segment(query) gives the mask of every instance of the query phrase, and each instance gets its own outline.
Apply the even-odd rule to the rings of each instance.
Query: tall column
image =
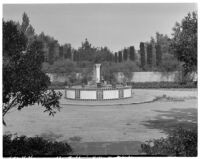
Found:
[[[100,83],[100,68],[101,64],[95,64],[96,66],[96,83]]]

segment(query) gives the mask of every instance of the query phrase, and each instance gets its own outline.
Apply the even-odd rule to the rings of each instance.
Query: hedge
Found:
[[[61,156],[65,156],[70,155],[68,154],[72,152],[72,149],[67,143],[63,142],[50,141],[46,140],[41,137],[37,137],[15,136],[12,140],[12,135],[10,134],[5,134],[7,135],[3,135],[3,156],[6,157],[44,157]]]

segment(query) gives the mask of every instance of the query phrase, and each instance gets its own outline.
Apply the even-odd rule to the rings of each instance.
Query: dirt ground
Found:
[[[156,96],[166,95],[172,97],[182,97],[182,100],[174,100],[162,99],[152,103],[138,104],[107,106],[78,106],[62,105],[62,109],[54,117],[48,116],[48,114],[43,112],[43,109],[37,105],[22,109],[21,111],[13,110],[9,113],[7,115],[5,119],[7,126],[3,128],[4,133],[9,133],[21,135],[34,136],[38,135],[53,140],[64,140],[70,142],[105,142],[128,141],[138,141],[143,142],[149,139],[156,138],[165,137],[168,129],[182,125],[185,126],[197,123],[197,89],[185,90],[139,90],[139,89],[134,92],[140,94],[142,99],[142,94],[150,94]]]

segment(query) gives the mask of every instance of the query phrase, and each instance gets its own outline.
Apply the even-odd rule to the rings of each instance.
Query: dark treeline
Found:
[[[52,64],[53,69],[58,63],[70,63],[68,64],[75,63],[76,66],[80,68],[92,66],[95,63],[102,63],[106,62],[111,63],[117,65],[120,63],[132,62],[138,67],[140,71],[173,71],[178,68],[179,62],[172,51],[171,52],[170,47],[172,40],[166,35],[161,34],[157,32],[155,37],[151,37],[150,41],[140,43],[139,50],[136,50],[134,46],[126,47],[116,52],[112,52],[107,46],[101,47],[95,47],[89,42],[87,38],[82,42],[80,47],[76,49],[72,47],[70,43],[67,43],[61,46],[58,41],[51,36],[47,35],[43,32],[39,34],[35,34],[34,29],[29,23],[29,19],[26,13],[24,13],[22,19],[22,24],[16,23],[24,32],[30,44],[32,41],[37,40],[41,42],[43,47],[44,59],[44,63],[45,69],[48,73],[48,71]]]
[[[76,62],[87,61],[95,63],[99,62],[100,63],[105,61],[118,63],[128,61],[128,60],[135,61],[136,59],[135,50],[134,46],[129,47],[114,53],[107,47],[94,47],[86,38],[85,40],[78,49],[74,49],[68,42],[68,44],[60,45],[57,40],[55,40],[51,37],[42,33],[38,36],[38,40],[42,41],[43,45],[43,49],[45,57],[45,62],[47,62],[52,65],[55,61],[67,59]]]

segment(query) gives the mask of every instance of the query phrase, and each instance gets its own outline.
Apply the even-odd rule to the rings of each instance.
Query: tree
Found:
[[[153,52],[152,45],[151,44],[147,44],[147,64],[151,67],[152,67],[153,61],[152,62],[153,58]]]
[[[157,44],[156,47],[156,65],[159,66],[162,64],[162,53],[160,44]]]
[[[168,134],[167,138],[163,138],[151,140],[147,141],[146,144],[142,144],[141,147],[143,154],[143,155],[154,156],[158,155],[159,156],[175,156],[196,157],[197,155],[197,129],[196,127],[191,129],[183,128],[180,127],[173,130]]]
[[[63,50],[65,59],[71,59],[72,55],[71,50],[71,44],[66,44],[63,46]]]
[[[167,72],[178,71],[182,70],[180,68],[181,64],[180,61],[178,61],[176,57],[175,57],[171,54],[164,54],[163,57],[164,60],[163,60],[161,64],[160,62],[159,69],[160,70],[163,72]]]
[[[29,19],[26,13],[24,12],[22,17],[22,21],[21,30],[24,34],[25,33],[29,25]]]
[[[34,41],[35,36],[33,35],[35,35],[34,28],[33,29],[32,25],[29,25],[25,33],[25,34],[28,39],[28,43],[30,43]]]
[[[135,50],[134,46],[131,46],[130,49],[130,59],[131,61],[135,61]]]
[[[55,42],[53,41],[49,43],[48,48],[49,46],[49,50],[48,61],[50,65],[51,63],[51,66],[54,62],[54,54]]]
[[[59,49],[59,55],[60,59],[63,59],[63,54],[64,56],[63,51],[63,46],[60,46]]]
[[[119,51],[118,54],[118,59],[119,63],[121,63],[123,59],[122,56],[122,51]]]
[[[123,60],[126,61],[128,60],[128,50],[125,48],[123,51]]]
[[[145,58],[146,60],[145,53],[145,46],[143,42],[140,42],[140,48],[141,62],[141,67],[144,68],[146,63],[146,61]]]
[[[45,139],[42,137],[37,137],[39,136],[34,137],[18,136],[12,136],[11,134],[5,135],[3,135],[3,157],[45,157],[60,156],[64,156],[69,155],[70,152],[72,152],[72,149],[67,143],[63,142],[52,141],[47,139]]]
[[[183,67],[184,72],[184,76],[191,72],[195,71],[196,73],[197,69],[197,13],[195,12],[191,13],[193,14],[189,13],[182,21],[181,24],[177,23],[176,22],[176,26],[172,29],[174,30],[172,42],[171,47],[174,52],[174,53],[178,59],[179,60],[183,62],[184,62]]]
[[[80,55],[79,58],[80,56],[80,61],[93,61],[95,59],[95,55],[96,51],[95,48],[92,47],[92,46],[86,38],[84,42],[82,42],[82,46],[78,49],[78,54]]]
[[[3,21],[3,60],[4,58],[3,65],[3,118],[7,113],[7,112],[16,107],[19,110],[23,108],[37,103],[44,107],[46,112],[49,112],[49,115],[54,115],[60,108],[59,104],[59,100],[61,96],[60,92],[57,93],[53,90],[48,90],[48,86],[50,85],[50,79],[41,69],[44,58],[42,50],[42,43],[38,41],[34,41],[34,42],[27,46],[27,39],[23,32],[17,30],[17,26],[14,22],[10,21],[6,22]]]
[[[161,34],[158,32],[156,32],[156,44],[161,46],[161,51],[163,55],[166,54],[172,53],[171,52],[170,47],[171,39],[166,35]]]
[[[115,59],[115,63],[119,62],[118,61],[118,56],[116,51],[114,58]]]

